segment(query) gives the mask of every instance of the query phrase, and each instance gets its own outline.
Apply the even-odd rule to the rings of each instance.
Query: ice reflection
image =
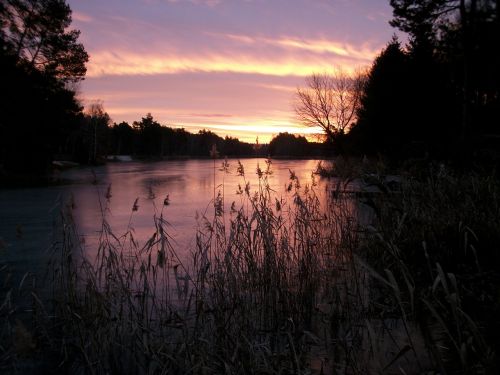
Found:
[[[152,163],[116,163],[93,169],[94,176],[90,169],[70,172],[66,177],[80,183],[73,185],[71,189],[75,205],[74,216],[88,255],[92,256],[99,236],[103,216],[108,221],[114,234],[119,236],[131,229],[140,246],[154,233],[154,217],[163,209],[163,216],[170,224],[169,233],[172,238],[172,244],[180,257],[184,258],[194,246],[198,217],[205,213],[209,216],[213,209],[213,198],[220,192],[224,197],[224,206],[227,210],[233,201],[239,202],[241,197],[236,194],[239,185],[244,186],[244,180],[237,174],[238,160],[228,160],[229,167],[227,172],[220,171],[223,160],[185,160],[181,161],[167,161]],[[314,160],[272,160],[272,174],[268,176],[269,185],[276,193],[278,199],[285,195],[285,187],[289,184],[290,170],[295,173],[302,185],[311,184],[311,173],[319,162]],[[245,179],[250,185],[250,190],[255,191],[258,186],[257,168],[266,169],[265,159],[242,159],[241,163],[245,171]],[[166,195],[170,198],[168,207],[163,207]],[[317,186],[318,192],[324,192],[324,186]],[[137,198],[137,211],[131,210]],[[110,196],[105,197],[110,186]],[[94,179],[97,183],[92,185]]]

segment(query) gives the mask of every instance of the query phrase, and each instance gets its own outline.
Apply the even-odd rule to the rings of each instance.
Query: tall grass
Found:
[[[498,289],[499,285],[500,218],[499,183],[496,177],[471,174],[455,174],[441,164],[432,168],[419,179],[404,178],[399,194],[381,195],[367,202],[377,213],[373,231],[367,235],[364,253],[372,267],[367,268],[385,290],[383,306],[398,308],[393,313],[404,321],[412,322],[418,329],[430,353],[435,367],[444,373],[497,373],[499,344],[498,337]]]
[[[44,304],[34,293],[30,327],[19,323],[16,330],[15,315],[8,313],[8,294],[0,309],[9,323],[2,324],[2,367],[12,372],[20,362],[32,361],[58,372],[101,374],[274,374],[461,373],[493,373],[496,364],[498,291],[497,246],[500,242],[498,186],[494,178],[453,176],[445,170],[432,171],[426,180],[403,179],[399,189],[380,189],[381,193],[356,197],[321,191],[315,181],[300,182],[292,171],[285,193],[272,191],[268,180],[273,170],[269,161],[263,169],[257,168],[258,185],[252,192],[242,164],[236,168],[241,179],[237,201],[227,206],[222,185],[214,195],[210,210],[200,216],[195,244],[188,260],[178,255],[169,234],[169,197],[155,211],[153,235],[142,243],[135,239],[132,225],[137,203],[132,204],[130,226],[124,234],[115,234],[103,215],[96,259],[88,259],[82,248],[70,204],[63,210],[60,235],[55,243],[51,272],[52,299]],[[109,189],[102,201],[103,213],[112,198]],[[384,186],[385,179],[370,173],[370,180]],[[228,173],[225,163],[219,173]],[[333,183],[339,190],[344,184]]]

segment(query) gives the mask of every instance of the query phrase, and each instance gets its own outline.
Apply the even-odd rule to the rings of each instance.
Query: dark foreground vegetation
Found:
[[[103,219],[96,260],[87,258],[82,250],[78,232],[71,219],[71,205],[66,206],[54,245],[48,280],[49,298],[41,298],[28,273],[17,285],[9,284],[9,268],[2,268],[0,370],[9,373],[45,372],[105,374],[173,373],[217,374],[426,373],[459,374],[498,373],[500,344],[498,333],[500,266],[498,251],[500,245],[499,186],[496,179],[470,175],[456,175],[442,166],[422,171],[420,178],[405,175],[398,186],[387,184],[381,165],[366,167],[370,172],[362,175],[368,185],[377,186],[379,191],[354,200],[342,187],[349,180],[339,180],[338,190],[326,198],[313,181],[298,181],[292,172],[286,194],[282,197],[271,190],[266,182],[271,169],[259,170],[258,191],[249,191],[241,166],[241,201],[226,207],[219,192],[210,211],[200,218],[195,245],[189,257],[178,253],[170,238],[168,198],[157,211],[151,237],[138,244],[132,226],[124,233],[114,233],[106,220],[106,198],[103,193]],[[24,299],[28,314],[15,303]],[[132,206],[131,217],[138,208]]]

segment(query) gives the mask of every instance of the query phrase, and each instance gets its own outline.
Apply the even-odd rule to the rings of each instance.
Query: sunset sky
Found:
[[[305,134],[316,133],[317,129],[301,127],[294,118],[293,104],[295,89],[304,84],[305,77],[312,73],[329,71],[334,66],[340,66],[347,70],[369,66],[374,58],[387,43],[395,31],[388,24],[392,12],[387,0],[68,0],[73,12],[73,26],[81,31],[80,39],[90,56],[86,78],[79,88],[79,95],[85,104],[99,99],[114,122],[139,120],[149,112],[163,125],[182,127],[193,133],[204,127],[222,136],[229,135],[253,143],[258,135],[260,142],[268,142],[272,136],[284,131]]]

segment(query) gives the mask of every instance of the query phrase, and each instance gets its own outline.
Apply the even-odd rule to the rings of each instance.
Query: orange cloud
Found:
[[[353,71],[356,64],[349,58],[340,57],[333,59],[317,56],[284,56],[280,58],[270,57],[259,57],[250,54],[246,55],[232,56],[213,54],[194,56],[179,56],[172,54],[142,54],[129,51],[100,51],[92,53],[87,73],[87,77],[96,77],[108,75],[134,75],[173,74],[187,72],[225,72],[282,76],[307,76],[315,72],[329,70],[333,64],[343,66],[345,71]]]
[[[257,83],[257,84],[254,85],[257,87],[261,87],[261,88],[273,90],[286,92],[291,94],[295,93],[296,89],[296,87],[282,85],[274,84]]]
[[[369,65],[378,52],[378,48],[371,47],[367,44],[358,46],[322,38],[314,39],[303,39],[295,37],[269,37],[205,32],[204,35],[214,39],[215,45],[208,40],[202,48],[195,50],[185,49],[174,41],[170,44],[160,44],[151,50],[132,49],[118,45],[111,50],[98,49],[91,52],[87,75],[93,77],[115,75],[119,76],[132,75],[172,74],[191,72],[223,72],[266,75],[304,77],[316,72],[329,70],[333,65],[340,66],[347,72],[353,72],[357,67]],[[222,46],[216,46],[222,42]]]
[[[308,51],[318,53],[329,53],[348,58],[367,62],[371,62],[378,52],[380,48],[371,48],[367,45],[359,47],[345,43],[338,42],[325,39],[303,39],[291,37],[280,37],[276,38],[258,37],[252,37],[244,35],[234,34],[211,33],[210,35],[221,37],[243,43],[275,46],[279,46],[289,50],[297,50]]]

